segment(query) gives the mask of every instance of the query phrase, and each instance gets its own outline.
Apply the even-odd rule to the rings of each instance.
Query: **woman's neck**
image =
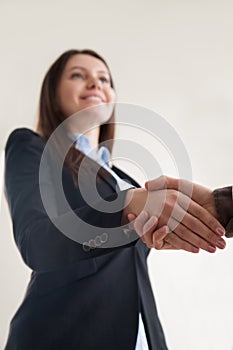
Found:
[[[99,144],[99,136],[100,128],[98,127],[96,128],[95,128],[83,134],[89,139],[89,140],[91,144],[92,148],[98,150]]]

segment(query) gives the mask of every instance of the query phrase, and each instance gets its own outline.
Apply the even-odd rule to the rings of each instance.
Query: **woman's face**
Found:
[[[63,114],[66,118],[86,108],[115,102],[115,93],[110,83],[110,76],[107,68],[101,60],[92,56],[84,54],[78,54],[71,57],[68,61],[62,74],[57,90],[57,98],[59,106]],[[112,112],[113,108],[109,108],[109,112]],[[107,116],[109,120],[111,115]],[[102,113],[105,114],[105,118],[106,120],[106,113]],[[106,122],[104,119],[102,123]]]

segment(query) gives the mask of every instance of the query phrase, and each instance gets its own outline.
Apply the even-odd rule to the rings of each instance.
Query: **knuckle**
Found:
[[[171,202],[171,201],[166,200],[164,203],[164,210],[167,212],[171,212],[171,211],[173,208],[174,204],[172,203]]]
[[[206,237],[208,241],[214,241],[215,239],[213,238],[215,238],[214,234],[210,231],[207,231]]]
[[[169,238],[165,238],[167,239],[163,242],[166,242],[163,244],[169,245],[167,246],[174,247],[176,249],[178,249],[176,242],[176,238],[175,240],[174,237],[171,237],[175,234],[171,233],[173,234],[169,235]]]
[[[178,197],[178,191],[174,190],[171,190],[171,191],[170,195],[172,200],[175,201],[177,201]]]
[[[214,217],[210,217],[208,221],[208,225],[211,227],[215,227],[216,223],[216,219]]]
[[[177,229],[176,230],[177,235],[181,238],[184,239],[186,235],[186,231],[182,225],[178,225]]]
[[[167,188],[168,186],[168,177],[166,175],[162,175],[161,174],[160,179],[162,183],[164,188]]]

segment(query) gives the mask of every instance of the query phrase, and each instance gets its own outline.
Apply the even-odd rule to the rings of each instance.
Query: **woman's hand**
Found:
[[[165,225],[158,229],[156,229],[158,223],[158,219],[153,215],[150,219],[148,212],[142,211],[137,217],[133,214],[128,214],[129,223],[130,222],[134,229],[141,238],[142,241],[146,244],[148,248],[154,248],[158,250],[176,250],[181,249],[190,252],[195,253],[199,253],[199,248],[196,247],[175,235],[175,234],[169,231],[169,227]]]
[[[216,246],[221,249],[225,248],[225,242],[220,236],[224,233],[224,229],[216,219],[205,209],[181,192],[174,190],[169,190],[147,191],[143,189],[135,189],[128,191],[126,200],[130,201],[124,211],[124,215],[133,214],[137,217],[143,210],[148,212],[149,217],[154,216],[158,217],[157,230],[164,226],[168,226],[171,233],[167,233],[163,240],[163,244],[159,241],[159,249],[183,249],[189,251],[196,252],[198,251],[194,247],[202,249],[212,253],[216,251]],[[149,238],[148,242],[150,241],[149,246],[154,241]],[[137,233],[141,235],[139,228]],[[152,230],[148,235],[152,236]],[[158,234],[161,234],[161,230]]]
[[[158,229],[156,229],[158,222],[158,221],[157,217],[153,216],[152,215],[149,219],[149,215],[146,211],[142,211],[137,217],[133,214],[128,214],[128,218],[130,223],[137,233],[141,238],[141,239],[148,247],[149,248],[154,248],[159,250],[162,249],[178,249],[173,246],[169,244],[163,240],[167,237],[169,230],[169,228],[165,225]]]

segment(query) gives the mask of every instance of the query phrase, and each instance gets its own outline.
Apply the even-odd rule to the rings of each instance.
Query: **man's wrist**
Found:
[[[231,186],[223,188],[215,189],[213,193],[214,195],[215,204],[219,220],[224,227],[226,227],[229,222],[232,217],[233,219],[233,205],[232,192],[232,188]]]

